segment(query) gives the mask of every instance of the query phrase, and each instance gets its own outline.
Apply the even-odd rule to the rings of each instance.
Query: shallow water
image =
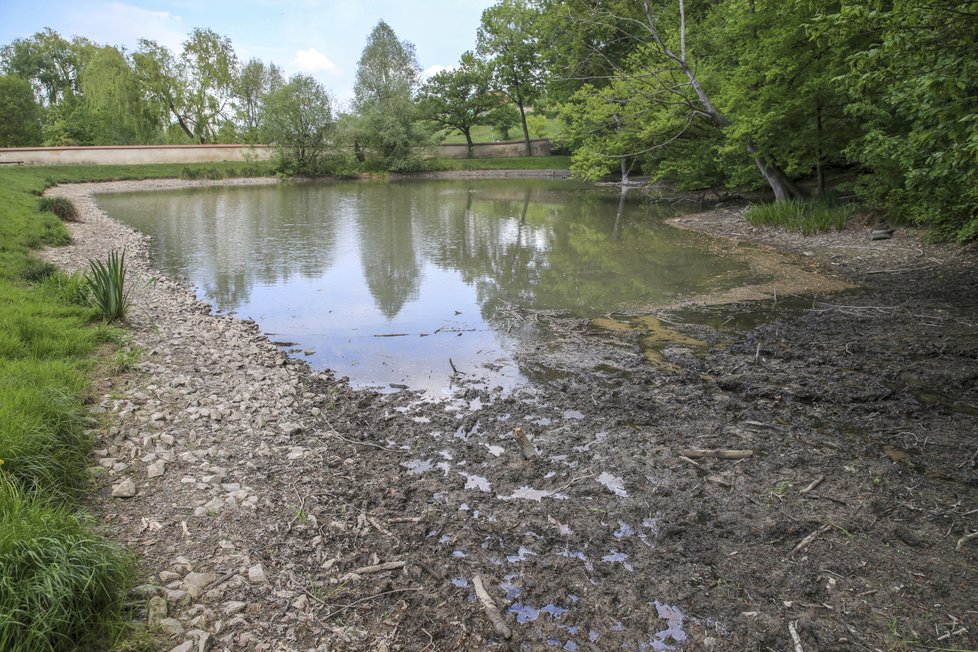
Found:
[[[151,236],[153,261],[166,273],[187,279],[216,310],[254,319],[273,340],[294,343],[294,351],[316,368],[330,368],[360,387],[406,386],[444,394],[454,372],[478,375],[491,385],[512,386],[527,380],[511,357],[516,346],[535,336],[534,312],[545,311],[590,318],[736,285],[750,275],[746,262],[710,253],[707,238],[663,225],[677,210],[634,193],[621,202],[619,192],[566,181],[506,179],[380,183],[348,182],[190,189],[99,195],[98,201],[108,214]]]

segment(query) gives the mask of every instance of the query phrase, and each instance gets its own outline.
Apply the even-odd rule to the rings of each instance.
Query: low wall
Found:
[[[110,165],[176,163],[201,163],[231,161],[267,160],[275,156],[275,148],[270,146],[232,145],[163,145],[149,146],[135,145],[131,146],[103,146],[0,148],[0,165],[47,165],[80,164]],[[523,141],[504,141],[506,142],[476,144],[473,149],[473,158],[494,158],[525,156],[525,145]],[[467,158],[467,148],[464,144],[458,145],[440,145],[438,155],[443,158]],[[533,156],[545,156],[551,153],[550,141],[544,139],[531,141]]]

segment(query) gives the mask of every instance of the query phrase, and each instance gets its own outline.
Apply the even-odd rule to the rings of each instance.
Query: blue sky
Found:
[[[0,46],[50,27],[66,37],[83,36],[95,41],[135,49],[139,38],[153,39],[175,51],[193,28],[208,28],[230,38],[242,62],[255,57],[281,65],[288,74],[303,72],[315,76],[341,102],[351,99],[356,65],[370,30],[381,18],[389,24],[401,39],[415,44],[420,65],[428,72],[455,65],[463,51],[473,48],[482,11],[495,3],[489,0],[239,0],[235,2],[184,0],[81,1],[75,0],[0,0]]]

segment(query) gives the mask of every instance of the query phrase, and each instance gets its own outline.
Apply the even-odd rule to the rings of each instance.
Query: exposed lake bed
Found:
[[[654,318],[612,313],[603,321],[555,311],[514,308],[499,318],[549,335],[512,353],[535,382],[500,393],[456,374],[452,396],[437,402],[414,390],[385,395],[359,389],[284,354],[254,324],[210,312],[182,283],[163,278],[139,295],[131,332],[143,355],[135,373],[107,379],[92,397],[96,410],[112,413],[109,430],[97,432],[106,481],[95,507],[109,528],[133,546],[182,628],[222,649],[271,649],[275,642],[302,649],[464,649],[553,647],[567,649],[787,649],[791,622],[811,649],[863,649],[940,640],[947,648],[973,645],[978,635],[974,601],[976,542],[955,543],[978,525],[976,416],[953,405],[976,405],[976,270],[973,252],[924,244],[909,233],[874,244],[857,231],[806,238],[747,227],[731,209],[681,219],[685,226],[768,244],[841,282],[830,294],[793,299],[767,285],[756,305],[770,316],[750,324],[751,305],[659,305]],[[84,221],[71,227],[76,244],[47,254],[69,269],[126,244],[143,278],[161,275],[150,266],[146,238],[104,216],[91,199],[94,187],[57,188],[77,202]],[[477,574],[514,634],[505,643],[471,588]],[[138,493],[127,500],[109,498],[110,487],[133,478]],[[739,459],[694,455],[703,451],[751,451]],[[926,388],[939,388],[946,402],[918,400]],[[530,439],[528,451],[513,436],[517,427]]]

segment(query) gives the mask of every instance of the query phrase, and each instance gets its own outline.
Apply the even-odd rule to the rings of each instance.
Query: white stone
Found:
[[[249,568],[248,575],[249,582],[253,584],[260,584],[267,583],[268,579],[262,564],[257,564]]]
[[[136,486],[133,480],[128,478],[112,486],[112,497],[127,498],[134,497],[137,492]]]
[[[160,477],[164,475],[165,471],[165,463],[161,460],[157,460],[147,467],[147,475],[149,479]]]

